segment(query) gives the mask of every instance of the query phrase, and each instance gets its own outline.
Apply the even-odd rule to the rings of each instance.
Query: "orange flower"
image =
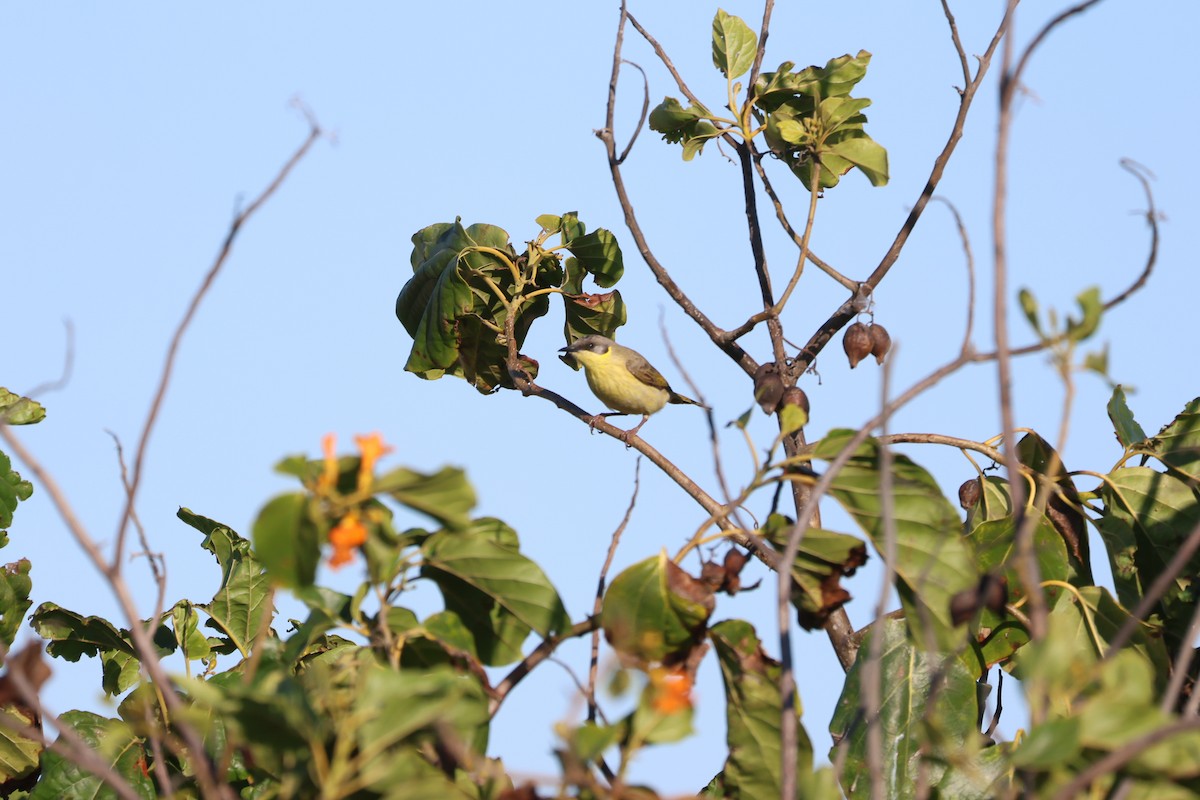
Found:
[[[323,472],[318,478],[317,484],[318,492],[326,493],[336,485],[338,470],[338,464],[336,454],[336,434],[328,433],[322,439],[322,448],[324,456],[323,463]]]
[[[328,562],[331,567],[337,568],[352,561],[354,549],[365,543],[367,539],[367,530],[361,521],[357,512],[350,512],[344,516],[330,532],[329,541],[334,548]]]
[[[361,456],[358,480],[358,491],[365,491],[370,485],[373,479],[375,466],[378,460],[384,455],[393,451],[392,447],[386,444],[379,433],[374,433],[364,436],[355,436],[355,440],[361,451]]]
[[[691,694],[693,678],[682,668],[668,669],[664,667],[656,667],[649,672],[653,694],[652,707],[661,714],[671,714],[692,708]]]

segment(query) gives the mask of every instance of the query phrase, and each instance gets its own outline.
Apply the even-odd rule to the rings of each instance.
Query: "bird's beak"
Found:
[[[580,367],[579,363],[575,358],[569,347],[565,347],[558,350],[560,360],[568,366],[577,371]]]

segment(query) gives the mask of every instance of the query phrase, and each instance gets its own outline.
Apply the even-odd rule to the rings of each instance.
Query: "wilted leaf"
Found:
[[[841,586],[841,577],[852,575],[867,559],[865,543],[857,537],[816,528],[805,530],[792,568],[793,584],[791,599],[798,612],[798,621],[807,631],[821,627],[831,614],[851,599],[850,593]],[[766,524],[759,532],[778,553],[784,550],[792,530],[792,520],[776,514],[769,517]]]
[[[651,129],[663,135],[664,140],[670,143],[678,143],[683,145],[683,159],[690,162],[709,139],[719,136],[721,132],[707,119],[713,115],[703,106],[694,105],[684,108],[677,99],[668,97],[651,111],[649,118],[649,125]]]
[[[709,588],[707,595],[699,588],[686,595],[673,591],[673,587],[686,583],[679,574],[684,571],[668,559],[664,550],[658,555],[628,567],[613,579],[605,594],[600,618],[607,640],[618,652],[641,663],[661,662],[669,657],[689,652],[702,633],[715,604]]]
[[[780,792],[782,750],[780,725],[782,712],[779,684],[781,665],[766,654],[752,626],[743,620],[727,620],[714,625],[709,632],[721,669],[726,698],[727,744],[729,753],[723,769],[723,796],[740,800],[778,797]],[[812,772],[813,762],[812,747],[807,734],[799,722],[800,710],[797,703],[796,774],[801,777]]]
[[[44,407],[39,403],[29,398],[18,395],[0,386],[0,424],[19,425],[34,424],[43,420],[46,414]]]

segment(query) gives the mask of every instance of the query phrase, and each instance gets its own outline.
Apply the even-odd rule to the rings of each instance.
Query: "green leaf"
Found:
[[[558,233],[561,229],[562,225],[562,217],[558,215],[548,214],[543,214],[535,218],[535,222],[545,231],[550,234]]]
[[[0,386],[0,424],[19,425],[35,424],[43,420],[46,414],[44,407],[39,403],[31,399],[16,394]]]
[[[1033,330],[1042,338],[1044,338],[1040,324],[1038,302],[1030,290],[1026,288],[1019,289],[1018,297],[1019,303],[1025,316]]]
[[[922,758],[929,787],[954,784],[958,789],[952,796],[958,798],[996,796],[990,790],[997,770],[986,768],[977,723],[979,712],[975,678],[960,659],[925,651],[909,642],[903,621],[884,618],[872,624],[848,675],[829,730],[842,743],[829,753],[830,760],[838,759],[837,747],[846,747],[842,786],[850,798],[869,798],[871,789],[867,764],[867,725],[862,717],[864,707],[863,682],[873,636],[883,636],[879,674],[883,676],[879,720],[883,750],[883,794],[887,798],[915,798]]]
[[[611,292],[599,294],[579,294],[572,296],[564,295],[564,308],[565,312],[564,331],[565,339],[569,343],[589,335],[597,334],[611,338],[615,335],[617,329],[627,322],[627,311],[618,289]]]
[[[892,457],[892,479],[893,515],[896,537],[896,586],[914,642],[924,646],[930,634],[939,648],[953,650],[962,639],[951,619],[950,602],[954,595],[977,584],[979,572],[970,544],[961,534],[961,520],[930,474],[901,453]],[[882,506],[879,493],[880,481],[878,443],[868,439],[832,481],[830,492],[868,535],[878,552],[884,552],[885,544]],[[818,458],[832,458],[852,436],[852,431],[831,431],[818,446]]]
[[[741,18],[727,14],[724,10],[718,9],[712,24],[712,35],[713,39],[712,52],[713,63],[727,79],[733,79],[747,72],[753,64],[758,44],[756,36]]]
[[[1067,334],[1069,339],[1074,342],[1083,341],[1093,335],[1099,326],[1103,310],[1099,287],[1091,287],[1077,296],[1077,301],[1083,314],[1079,320],[1069,316],[1067,323]]]
[[[1189,402],[1181,413],[1170,423],[1154,436],[1150,443],[1154,455],[1171,467],[1182,472],[1194,480],[1200,480],[1200,397]]]
[[[668,559],[665,550],[659,554],[628,567],[613,579],[604,596],[600,622],[609,643],[621,654],[645,663],[660,662],[669,656],[690,649],[702,634],[715,605],[711,590],[703,591],[705,587]]]
[[[1164,474],[1145,467],[1129,467],[1114,470],[1099,490],[1107,508],[1097,524],[1106,545],[1118,596],[1123,604],[1131,608],[1135,606],[1155,579],[1167,566],[1200,519],[1200,506],[1190,485],[1170,474]],[[1200,554],[1194,556],[1169,586],[1154,608],[1161,617],[1172,651],[1183,642],[1198,596],[1195,576],[1200,569]]]
[[[1013,764],[1020,768],[1047,770],[1069,764],[1082,750],[1080,739],[1080,719],[1068,717],[1049,721],[1035,727],[1013,752]]]
[[[31,775],[40,764],[41,755],[44,749],[40,742],[25,738],[6,725],[0,725],[0,792],[7,790],[6,784]],[[0,714],[6,715],[12,724],[25,726],[35,725],[36,715],[10,705],[0,708]]]
[[[1016,598],[1023,596],[1022,585],[1015,553],[1015,523],[1012,516],[981,523],[969,533],[968,538],[974,545],[978,564],[981,571],[1001,575],[1007,579],[1010,593]],[[1033,547],[1042,580],[1068,581],[1076,575],[1070,563],[1065,543],[1048,519],[1040,515],[1033,532]]]
[[[464,378],[479,391],[489,394],[499,386],[512,386],[506,363],[507,347],[502,335],[508,315],[505,303],[516,296],[512,265],[519,260],[509,243],[508,234],[497,226],[478,224],[465,228],[458,221],[427,226],[412,237],[414,248],[410,259],[415,273],[397,297],[396,314],[414,340],[405,369],[425,379],[436,379],[448,374]],[[515,342],[519,349],[533,321],[548,311],[549,299],[544,295],[522,304],[514,323]],[[531,360],[529,370],[537,369]]]
[[[1120,444],[1126,449],[1147,439],[1145,432],[1137,422],[1127,405],[1125,393],[1122,386],[1118,385],[1113,388],[1113,393],[1107,405],[1107,413],[1113,424],[1116,436]]]
[[[651,111],[649,118],[649,125],[651,129],[663,135],[663,139],[670,143],[677,143],[683,145],[683,160],[689,161],[702,151],[704,144],[710,139],[722,134],[709,120],[713,115],[703,105],[692,105],[685,109],[677,99],[668,97]]]
[[[199,615],[192,604],[186,600],[181,600],[168,612],[171,616],[173,629],[176,641],[185,658],[189,660],[202,660],[210,658],[212,654],[212,649],[207,638],[199,628]]]
[[[867,177],[873,186],[882,186],[887,184],[889,178],[887,153],[884,148],[868,136],[860,132],[855,132],[858,134],[827,143],[829,151],[860,169]],[[822,163],[828,165],[826,156],[822,153]]]
[[[0,451],[0,548],[7,543],[6,529],[11,526],[14,512],[18,503],[27,500],[32,494],[32,484],[22,479],[18,472],[11,469],[11,462],[9,458],[4,452]]]
[[[395,469],[377,478],[371,488],[373,492],[387,494],[399,503],[429,516],[448,528],[463,529],[470,525],[469,513],[476,503],[476,495],[463,469],[444,467],[435,473],[427,474],[404,468]]]
[[[6,649],[10,648],[23,623],[25,614],[31,605],[30,594],[32,584],[29,574],[32,563],[27,559],[22,559],[0,567],[0,639]]]
[[[517,660],[521,655],[520,647],[531,629],[545,637],[565,630],[571,624],[556,590],[539,567],[512,547],[499,543],[488,534],[487,521],[482,527],[458,533],[441,531],[430,536],[422,546],[423,563],[420,575],[432,579],[441,589],[448,610],[455,612],[474,635],[476,650],[484,664],[497,666]]]
[[[116,773],[126,780],[138,797],[153,798],[158,795],[146,767],[147,755],[141,741],[125,723],[119,720],[107,719],[93,713],[84,711],[68,711],[57,718],[60,724],[70,728]],[[48,751],[43,756],[42,777],[30,796],[30,800],[61,800],[65,798],[116,798],[117,794],[98,777],[68,758],[53,751]]]
[[[781,668],[779,663],[767,655],[752,626],[743,620],[725,620],[713,626],[708,632],[720,666],[726,695],[727,743],[729,753],[723,769],[724,797],[744,800],[778,797],[780,792],[782,753],[780,722],[782,713],[779,683]],[[813,756],[811,743],[805,730],[799,723],[800,709],[797,702],[796,774],[800,777],[812,772]]]
[[[210,623],[227,636],[231,642],[243,656],[248,656],[255,640],[264,626],[269,626],[273,615],[271,579],[263,565],[256,557],[248,541],[226,526],[208,518],[197,515],[185,508],[180,508],[176,515],[184,522],[206,535],[201,546],[214,555],[223,572],[220,587],[209,604],[196,604],[210,615]]]
[[[567,248],[578,261],[579,265],[590,274],[601,288],[611,288],[623,276],[623,257],[615,236],[611,231],[600,228],[592,232],[575,238],[567,244]]]
[[[370,669],[355,696],[356,718],[363,721],[355,727],[360,748],[366,752],[380,752],[425,733],[429,741],[438,741],[443,732],[459,742],[470,743],[477,753],[486,749],[489,716],[487,698],[477,678],[472,675],[460,673],[449,667],[437,667],[413,672]]]
[[[95,616],[86,617],[49,602],[44,602],[35,611],[30,620],[31,625],[38,634],[49,641],[47,653],[76,663],[83,656],[100,657],[103,671],[102,689],[109,695],[120,694],[138,682],[138,654],[128,630],[118,628],[103,618]],[[151,640],[159,658],[172,653],[176,646],[173,633],[164,625],[160,624],[153,630]]]
[[[321,530],[321,519],[312,499],[304,493],[289,493],[274,497],[260,511],[253,524],[252,535],[254,550],[273,579],[280,585],[293,589],[304,588],[313,584],[319,559],[321,543],[327,536],[327,532]]]

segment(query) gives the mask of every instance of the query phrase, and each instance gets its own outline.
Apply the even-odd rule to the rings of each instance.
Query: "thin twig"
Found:
[[[601,611],[606,584],[607,573],[610,568],[621,537],[629,522],[636,504],[640,486],[640,473],[641,457],[635,461],[634,485],[628,506],[622,519],[613,533],[598,579],[592,614],[594,619],[598,619]],[[588,721],[595,721],[598,709],[595,699],[595,688],[597,679],[599,660],[600,632],[598,625],[592,632],[588,679],[585,695],[588,706]]]
[[[971,342],[973,331],[976,292],[974,259],[967,229],[957,208],[949,199],[941,196],[934,196],[931,200],[940,202],[947,206],[953,216],[965,256],[968,282],[967,317],[961,351],[965,353],[971,351]]]
[[[180,344],[199,307],[231,253],[234,242],[243,226],[277,190],[323,133],[310,111],[302,108],[310,127],[308,135],[302,144],[287,161],[271,182],[232,222],[216,258],[192,298],[170,342],[158,385],[139,437],[125,504],[117,530],[112,569],[120,569],[125,540],[143,473],[143,468],[149,440],[166,394]]]
[[[618,164],[624,163],[641,131],[648,115],[650,97],[647,76],[641,66],[636,63],[623,58],[621,62],[627,64],[638,70],[641,74],[643,79],[644,89],[643,103],[639,119],[627,145],[616,160]]]
[[[73,370],[75,352],[74,323],[68,318],[63,320],[66,333],[66,338],[63,367],[59,378],[39,384],[29,391],[25,392],[25,396],[33,399],[40,395],[65,388],[69,383]]]
[[[615,45],[606,111],[605,129],[596,133],[605,145],[611,175],[627,226],[639,251],[655,278],[675,303],[704,330],[711,340],[750,376],[759,366],[735,341],[727,340],[726,333],[702,312],[678,285],[654,254],[638,221],[625,185],[616,153],[613,132],[617,84],[620,71],[625,21],[629,21],[650,44],[676,80],[684,94],[695,103],[700,103],[690,91],[659,44],[629,13],[623,0]],[[734,140],[729,137],[729,144],[734,145]]]
[[[1166,713],[1173,713],[1183,687],[1186,682],[1194,653],[1194,649],[1192,645],[1200,634],[1200,604],[1197,604],[1190,621],[1182,645],[1179,649],[1172,667],[1170,679],[1159,708]],[[1197,691],[1193,689],[1192,696],[1196,695]]]
[[[489,717],[494,716],[505,698],[518,683],[537,665],[551,656],[560,644],[568,640],[590,633],[598,627],[599,623],[598,617],[592,616],[574,625],[565,632],[545,639],[528,655],[520,662],[496,685],[489,700]]]
[[[987,73],[996,48],[1008,30],[1017,0],[1009,0],[1005,13],[985,53],[980,57],[975,76],[960,92],[959,109],[946,144],[934,162],[929,179],[910,211],[891,245],[876,268],[864,283],[872,290],[877,287],[895,263],[937,187],[963,133],[966,119],[974,98]],[[832,337],[858,313],[851,301],[844,304],[820,326],[800,352],[796,360],[797,371],[802,372],[809,367]],[[949,21],[953,24],[953,16],[948,16]],[[957,29],[952,27],[952,35]]]

